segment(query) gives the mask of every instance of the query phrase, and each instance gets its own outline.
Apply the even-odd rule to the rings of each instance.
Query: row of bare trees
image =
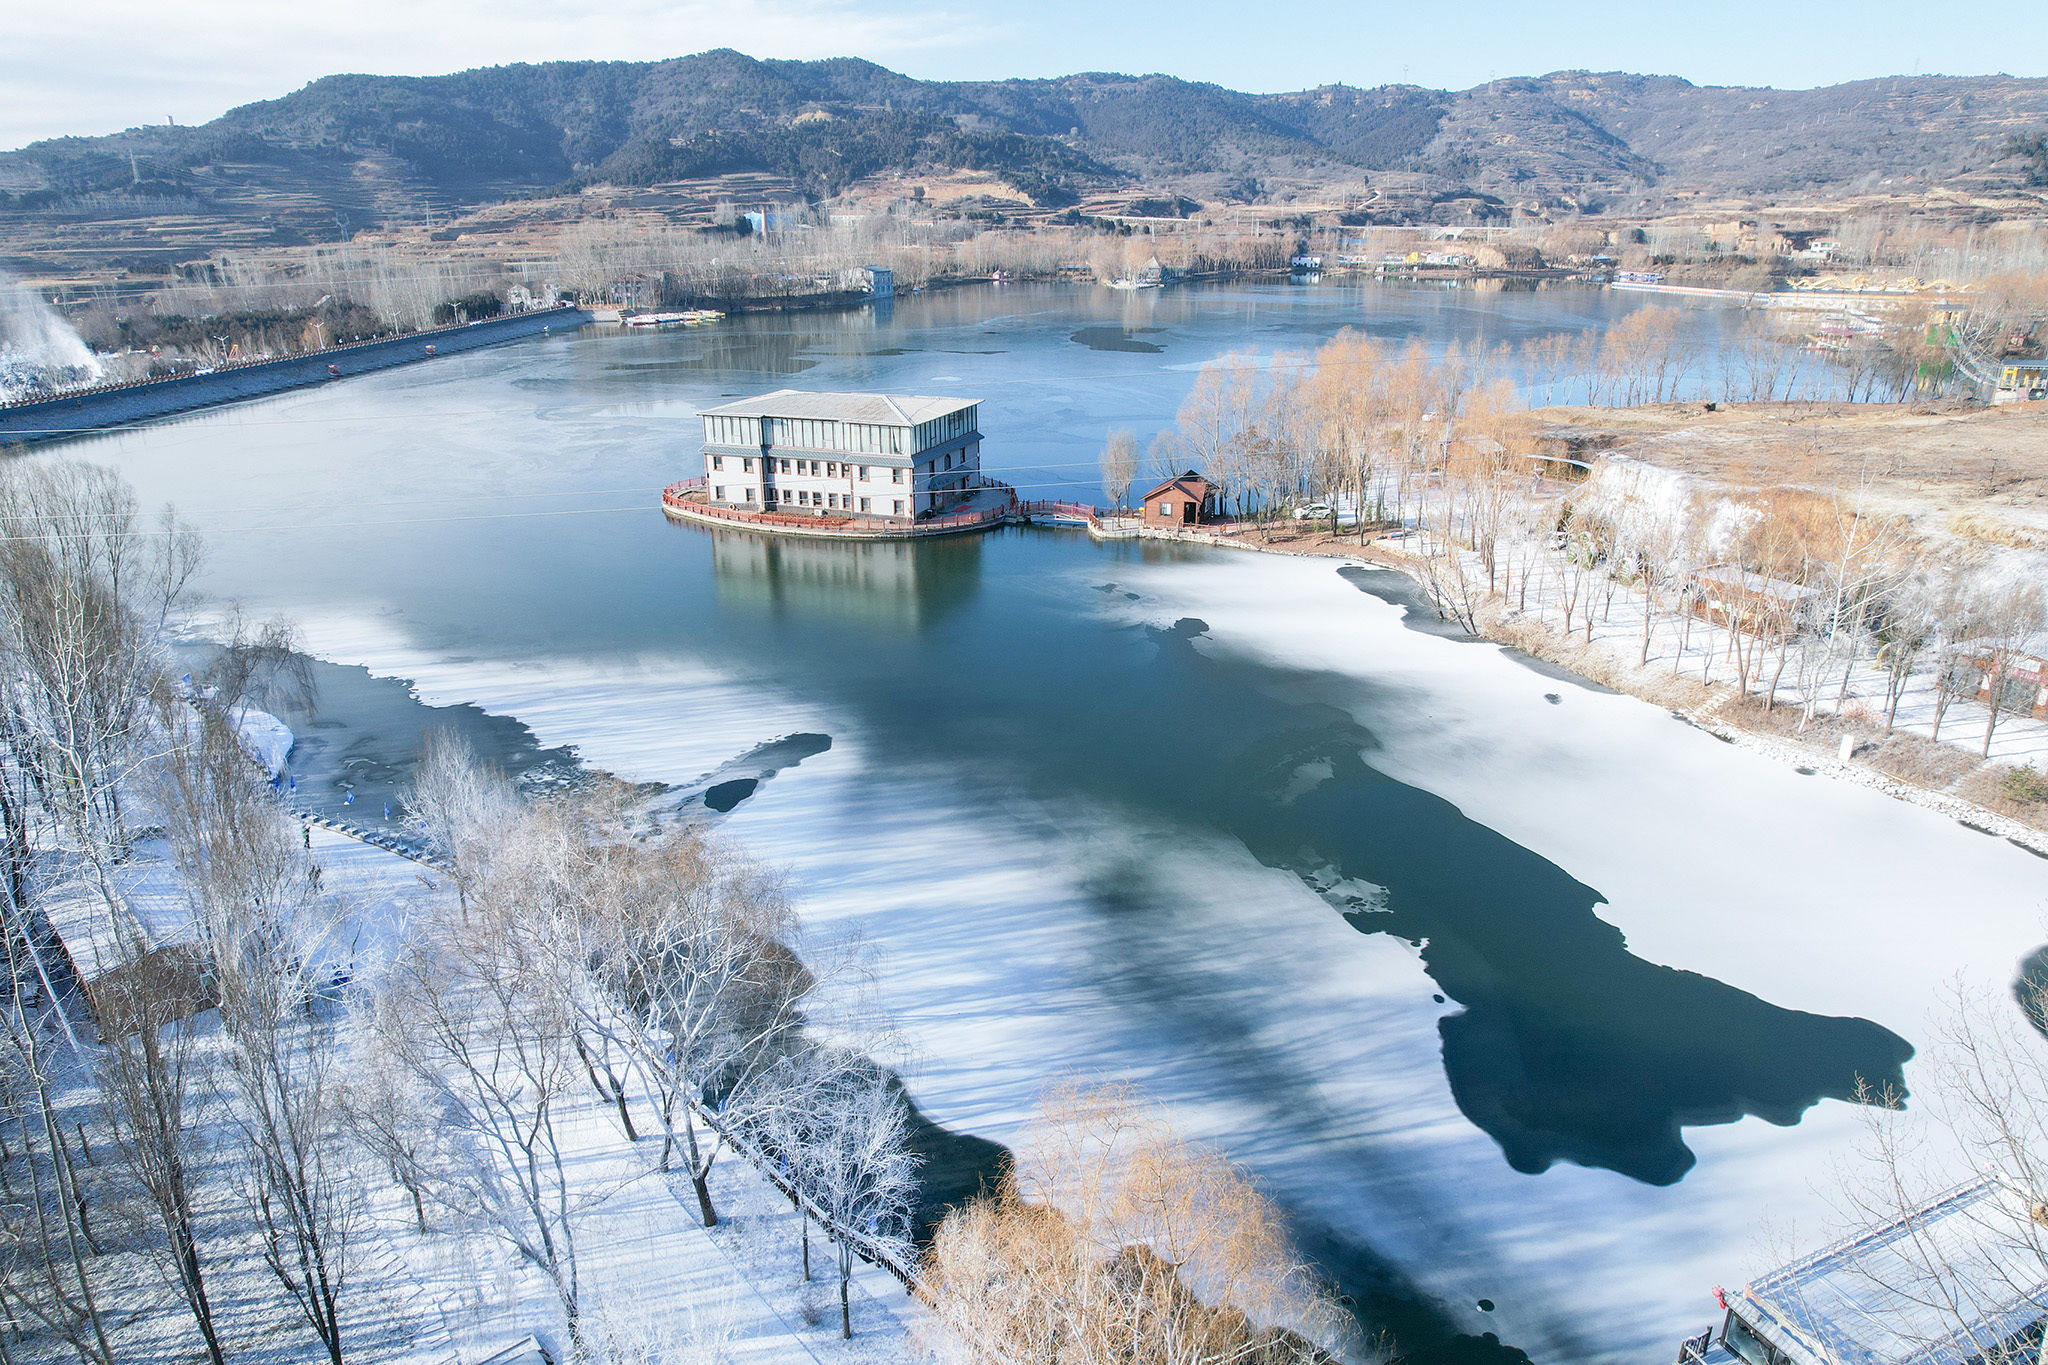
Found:
[[[1707,489],[1647,465],[1611,460],[1600,462],[1586,488],[1560,500],[1550,518],[1563,560],[1527,554],[1518,608],[1541,614],[1555,608],[1566,635],[1578,628],[1590,642],[1596,623],[1609,620],[1617,590],[1629,598],[1640,629],[1637,665],[1647,665],[1661,636],[1675,676],[1690,658],[1705,682],[1718,670],[1770,710],[1789,689],[1803,728],[1824,710],[1842,712],[1861,675],[1875,668],[1882,684],[1882,723],[1889,732],[1915,679],[1932,671],[1931,738],[1938,740],[1949,709],[1957,699],[1987,700],[1978,751],[1987,757],[2001,720],[2032,708],[2033,688],[2008,686],[2048,621],[2042,585],[1959,555],[1928,555],[1900,519],[1880,510],[1867,470],[1852,471],[1834,487]],[[1708,632],[1702,648],[1692,647],[1695,628]],[[1534,604],[1525,588],[1535,574]]]
[[[653,1164],[687,1174],[704,1226],[718,1223],[710,1179],[717,1158],[731,1148],[779,1175],[791,1198],[837,1242],[842,1331],[852,1334],[848,1288],[856,1256],[908,1265],[915,1166],[906,1101],[869,1057],[879,1042],[858,988],[856,959],[814,950],[807,962],[792,950],[800,931],[778,875],[692,829],[646,830],[620,795],[607,789],[531,804],[453,741],[435,739],[423,758],[411,804],[449,860],[459,895],[452,910],[419,927],[359,1020],[358,1045],[380,1059],[370,1068],[407,1097],[376,1106],[388,1120],[365,1131],[424,1219],[427,1209],[496,1237],[553,1284],[573,1339],[584,1340],[576,1215],[606,1193],[574,1178],[572,1140],[562,1129],[567,1099],[586,1085],[613,1111],[625,1138],[654,1145]]]
[[[220,1309],[224,1273],[246,1323],[253,1261],[276,1295],[256,1316],[264,1333],[298,1319],[334,1364],[374,1321],[353,1294],[370,1217],[365,1173],[386,1171],[421,1229],[494,1237],[555,1285],[572,1340],[585,1349],[576,1215],[609,1191],[584,1176],[570,1110],[593,1093],[655,1165],[688,1174],[703,1222],[713,1223],[712,1163],[730,1147],[768,1167],[838,1246],[843,1329],[852,1330],[847,1285],[857,1255],[907,1265],[915,1168],[907,1101],[872,1061],[855,959],[797,958],[798,924],[772,872],[688,830],[649,831],[604,791],[533,804],[459,747],[437,741],[423,758],[414,803],[452,870],[457,895],[416,915],[387,963],[356,962],[353,943],[391,932],[390,907],[350,905],[322,885],[308,837],[280,806],[239,732],[258,693],[304,681],[287,630],[234,628],[211,664],[172,683],[164,627],[185,604],[199,546],[173,522],[145,525],[129,491],[107,471],[56,462],[10,468],[0,483],[0,798],[8,888],[0,934],[11,970],[0,1079],[0,1351],[54,1343],[91,1365],[167,1350],[177,1313],[213,1365],[236,1354]]]
[[[1869,467],[1837,470],[1816,451],[1801,457],[1814,479],[1805,487],[1713,488],[1651,466],[1615,458],[1590,466],[1543,452],[1501,354],[1450,349],[1434,356],[1417,342],[1398,352],[1346,330],[1309,357],[1234,355],[1202,371],[1171,428],[1150,444],[1147,471],[1162,478],[1192,466],[1226,488],[1226,510],[1269,531],[1272,518],[1302,504],[1327,504],[1332,535],[1348,515],[1362,540],[1374,528],[1403,522],[1413,533],[1403,546],[1440,613],[1475,631],[1485,609],[1554,618],[1560,634],[1590,642],[1621,606],[1636,630],[1638,667],[1667,649],[1674,676],[1690,662],[1704,683],[1725,678],[1771,707],[1789,689],[1806,723],[1847,705],[1859,674],[1876,665],[1884,678],[1884,725],[1894,727],[1907,691],[1933,673],[1933,739],[1956,699],[1988,699],[1979,748],[1988,757],[2000,721],[2032,707],[2034,694],[2019,675],[2045,624],[2041,585],[1958,556],[1925,556],[1900,519],[1881,512]],[[1140,470],[1135,435],[1113,432],[1102,455],[1103,477],[1121,503]],[[1631,334],[1650,396],[1666,389],[1666,362],[1641,329]]]

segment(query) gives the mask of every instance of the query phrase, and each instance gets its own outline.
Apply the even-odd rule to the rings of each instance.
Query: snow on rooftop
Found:
[[[2048,1266],[2041,1241],[2046,1230],[2030,1216],[2030,1199],[2003,1180],[1986,1178],[1952,1191],[1901,1218],[1842,1241],[1766,1275],[1743,1290],[1735,1310],[1782,1349],[1814,1365],[1958,1365],[1983,1358],[2048,1316]]]
[[[1818,596],[1820,589],[1725,564],[1706,566],[1696,572],[1695,578],[1701,582],[1724,588],[1739,588],[1759,597],[1767,597],[1787,601],[1797,601]]]
[[[701,411],[700,415],[830,420],[889,426],[913,426],[978,405],[979,399],[838,392],[810,392],[786,389]]]

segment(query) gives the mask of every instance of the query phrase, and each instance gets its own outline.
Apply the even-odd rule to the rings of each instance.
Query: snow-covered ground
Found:
[[[681,1365],[860,1365],[908,1358],[910,1325],[922,1311],[887,1273],[861,1264],[854,1281],[854,1340],[840,1340],[831,1246],[812,1228],[814,1280],[800,1276],[799,1220],[785,1198],[747,1164],[729,1154],[713,1168],[713,1196],[724,1222],[715,1231],[702,1228],[687,1176],[655,1170],[660,1138],[625,1141],[614,1110],[593,1091],[578,1091],[560,1114],[580,1248],[579,1266],[591,1336],[621,1365],[660,1360]],[[352,1233],[350,1281],[341,1302],[348,1358],[397,1365],[470,1365],[532,1333],[560,1360],[571,1359],[558,1302],[546,1278],[480,1231],[416,1230],[411,1203],[386,1173],[367,1166],[358,1174],[370,1214]],[[453,891],[440,874],[398,855],[315,825],[309,842],[325,888],[344,913],[334,955],[372,973],[414,916]],[[281,1331],[285,1308],[250,1247],[218,1240],[239,1223],[224,1203],[204,1218],[212,1283],[230,1356],[255,1363],[313,1358],[316,1343],[295,1321]],[[160,840],[143,842],[123,868],[123,882],[160,933],[182,933],[175,874]],[[124,1348],[176,1353],[198,1345],[185,1311],[170,1297],[122,1331]],[[216,1203],[228,1197],[224,1182],[203,1186]],[[652,1101],[638,1095],[640,1118],[652,1116]],[[224,1130],[215,1149],[229,1154],[233,1140]]]
[[[1046,1082],[1074,1074],[1131,1077],[1173,1104],[1184,1125],[1245,1161],[1294,1212],[1310,1244],[1366,1245],[1470,1332],[1491,1330],[1543,1360],[1622,1360],[1665,1351],[1713,1318],[1711,1288],[1764,1268],[1763,1227],[1809,1242],[1826,1232],[1819,1184],[1858,1131],[1852,1106],[1824,1101],[1792,1129],[1754,1120],[1685,1130],[1699,1165],[1667,1188],[1568,1164],[1521,1176],[1462,1114],[1447,1084],[1437,1020],[1449,1012],[1410,946],[1390,936],[1357,932],[1290,874],[1260,864],[1231,839],[1198,840],[1074,798],[1052,808],[970,776],[878,761],[855,717],[794,680],[722,673],[681,650],[649,652],[628,665],[531,658],[512,666],[418,649],[388,620],[334,617],[304,623],[315,651],[414,679],[426,701],[475,700],[625,776],[680,781],[715,767],[747,740],[800,729],[833,734],[834,746],[729,818],[733,834],[790,869],[816,935],[859,934],[878,950],[883,1001],[904,1025],[908,1086],[935,1121],[1000,1140],[1014,1137]],[[1193,564],[1122,560],[1117,572],[1139,600],[1099,592],[1092,564],[1036,587],[1074,612],[1160,625],[1199,616],[1203,652],[1271,661],[1324,678],[1377,740],[1374,767],[1441,797],[1597,890],[1636,957],[1713,976],[1785,1008],[1871,1019],[1916,1042],[1927,1038],[1942,986],[1957,975],[2002,991],[2020,958],[2048,936],[2048,897],[2036,858],[1933,814],[1733,748],[1645,703],[1541,675],[1496,648],[1437,638],[1403,626],[1399,609],[1357,590],[1325,562],[1220,553]],[[1155,902],[1105,916],[1091,890],[1136,861],[1158,880]]]

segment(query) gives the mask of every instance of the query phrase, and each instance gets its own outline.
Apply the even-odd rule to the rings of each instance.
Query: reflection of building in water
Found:
[[[980,486],[978,400],[784,390],[703,411],[707,495],[712,504],[761,511],[866,518],[905,523],[957,509]]]
[[[711,532],[714,577],[721,601],[728,605],[756,607],[792,624],[829,623],[914,630],[934,623],[971,599],[978,588],[980,537],[948,537],[927,541],[816,541],[723,531]]]

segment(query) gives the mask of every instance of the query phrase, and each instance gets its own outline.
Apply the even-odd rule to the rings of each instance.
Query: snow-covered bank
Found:
[[[1780,685],[1743,694],[1736,690],[1730,632],[1716,623],[1661,612],[1635,588],[1580,587],[1587,599],[1601,602],[1598,624],[1566,630],[1548,618],[1558,607],[1564,584],[1553,576],[1560,554],[1542,551],[1533,592],[1524,580],[1512,606],[1497,598],[1478,601],[1471,627],[1490,640],[1515,645],[1590,680],[1663,704],[1683,692],[1688,719],[1724,739],[1939,812],[2047,854],[2048,831],[1988,808],[1948,785],[1909,781],[1863,762],[1836,762],[1823,748],[1733,724],[1725,706],[1770,692],[1773,705],[1795,715],[1811,701],[1814,716],[1846,726],[1862,740],[1896,735],[1926,740],[1973,781],[1979,758],[1993,778],[2006,767],[2048,767],[2048,720],[2002,713],[1993,727],[1987,706],[1971,696],[1942,696],[1938,660],[1922,660],[1904,677],[1889,726],[1884,720],[1889,679],[1876,659],[1841,665],[1824,681],[1804,665],[1776,670]],[[1454,578],[1454,570],[1432,570],[1427,554],[1454,557],[1473,581],[1485,577],[1472,551],[1408,539],[1409,551],[1377,545],[1353,554],[1327,541],[1305,548],[1242,532],[1226,537],[1206,537],[1207,542],[1282,556],[1351,563],[1366,569],[1390,568],[1408,577],[1421,595],[1431,593],[1433,576]],[[1827,660],[1825,643],[1802,638],[1788,648],[1793,659],[1810,652]],[[1650,486],[1683,487],[1680,477],[1639,465],[1629,467],[1664,477]],[[1986,755],[1978,749],[1987,728],[1994,730]],[[1857,752],[1881,746],[1862,742]]]
[[[735,1155],[714,1166],[711,1185],[723,1224],[705,1230],[686,1174],[657,1171],[658,1135],[627,1141],[609,1100],[579,1085],[555,1109],[577,1242],[586,1335],[606,1361],[758,1362],[762,1365],[852,1365],[906,1359],[909,1325],[921,1311],[886,1272],[860,1265],[853,1285],[855,1338],[841,1341],[826,1244],[813,1226],[816,1280],[801,1278],[798,1216],[767,1179]],[[465,1227],[448,1209],[430,1205],[428,1231],[418,1230],[414,1206],[388,1170],[356,1148],[337,1151],[365,1205],[348,1223],[346,1286],[339,1303],[347,1358],[377,1365],[469,1365],[532,1333],[561,1361],[576,1359],[553,1284],[481,1223]],[[236,1200],[237,1173],[217,1158],[238,1158],[233,1115],[210,1103],[187,1111],[207,1128],[208,1178],[200,1182],[206,1272],[228,1356],[257,1365],[312,1358],[313,1338],[283,1307]],[[337,927],[318,950],[363,982],[382,970],[416,918],[452,912],[447,878],[386,850],[314,825],[306,840]],[[123,1304],[117,1346],[141,1359],[183,1359],[198,1347],[189,1316],[168,1296],[138,1294]],[[123,866],[123,886],[140,914],[170,913],[182,898],[162,841],[143,841]],[[196,1025],[202,1050],[220,1041],[210,1014]],[[653,1100],[636,1087],[630,1097],[640,1118],[652,1119]]]

